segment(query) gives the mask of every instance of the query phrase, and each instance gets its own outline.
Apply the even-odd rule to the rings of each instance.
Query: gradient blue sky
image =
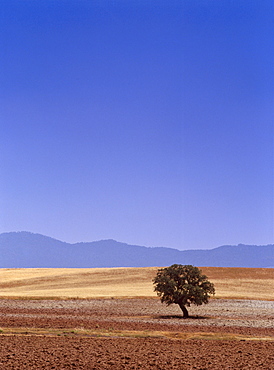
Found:
[[[0,0],[0,208],[0,232],[25,230],[43,234],[69,242],[98,240],[110,238],[132,244],[190,249],[212,248],[225,244],[273,244],[273,168],[274,6],[272,1],[236,0],[127,1],[85,0]]]

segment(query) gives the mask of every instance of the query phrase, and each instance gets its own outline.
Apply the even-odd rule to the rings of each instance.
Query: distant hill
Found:
[[[274,267],[274,245],[257,246],[253,245],[222,246],[208,250],[190,250],[180,251],[176,249],[160,247],[150,248],[142,246],[130,245],[112,240],[105,240],[83,243],[69,244],[43,235],[26,232],[12,232],[0,234],[0,268],[58,268],[121,267],[136,267],[167,266],[174,263],[185,264],[190,264],[198,266],[227,267]]]

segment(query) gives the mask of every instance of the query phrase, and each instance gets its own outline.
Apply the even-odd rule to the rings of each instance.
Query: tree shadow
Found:
[[[196,315],[190,315],[187,317],[183,317],[183,315],[159,315],[152,318],[157,319],[178,319],[187,320],[185,319],[200,320],[209,319],[209,317]]]

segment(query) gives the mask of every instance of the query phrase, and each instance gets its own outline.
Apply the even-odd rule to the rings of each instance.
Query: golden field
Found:
[[[51,298],[86,298],[113,297],[117,298],[130,297],[157,297],[153,289],[152,279],[156,275],[157,267],[150,267],[146,268],[89,268],[85,269],[69,268],[52,268],[4,269],[0,269],[0,297]],[[214,283],[216,292],[215,298],[261,299],[262,300],[274,300],[274,269],[268,268],[237,268],[203,267],[201,269],[204,274],[208,276],[209,280]]]

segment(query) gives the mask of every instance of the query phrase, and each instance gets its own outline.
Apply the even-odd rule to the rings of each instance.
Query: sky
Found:
[[[44,234],[70,243],[106,239],[150,247],[168,247],[180,249],[209,249],[228,244],[274,244],[273,164],[274,20],[274,5],[272,1],[256,0],[172,0],[168,1],[156,0],[0,0],[0,232],[27,231]]]

